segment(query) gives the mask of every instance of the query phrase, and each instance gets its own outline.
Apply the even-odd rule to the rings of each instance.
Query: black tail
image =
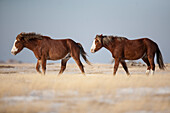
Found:
[[[83,58],[87,64],[91,65],[91,64],[86,57],[87,55],[82,46],[80,43],[77,43],[80,49],[80,53]]]
[[[157,54],[157,62],[159,66],[160,69],[164,70],[165,69],[165,65],[164,64],[162,55],[160,51],[159,47],[157,47],[156,56]]]

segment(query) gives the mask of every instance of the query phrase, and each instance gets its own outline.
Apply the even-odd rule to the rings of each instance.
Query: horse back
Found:
[[[137,47],[142,46],[146,48],[149,46],[157,46],[157,44],[155,42],[148,38],[139,38],[141,39],[131,40],[125,40],[125,45],[131,48],[132,47]]]

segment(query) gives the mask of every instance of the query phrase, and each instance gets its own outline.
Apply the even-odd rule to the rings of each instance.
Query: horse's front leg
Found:
[[[119,58],[115,58],[114,70],[113,75],[115,76],[119,65],[120,59]]]
[[[41,61],[42,63],[42,72],[45,76],[46,68],[46,61],[45,57],[42,57]]]
[[[40,68],[41,62],[41,60],[37,60],[36,69],[37,72],[41,74]]]
[[[127,67],[126,62],[123,60],[120,61],[120,62],[126,72],[127,75],[131,75],[130,74]]]

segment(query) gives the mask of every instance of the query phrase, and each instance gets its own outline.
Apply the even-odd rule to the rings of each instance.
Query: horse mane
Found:
[[[114,36],[103,36],[103,44],[106,45],[111,42],[115,39],[117,39],[119,41],[127,40],[127,38],[126,37]]]
[[[24,32],[20,33],[17,37],[17,39],[20,39],[18,40],[22,39],[26,41],[28,41],[34,39],[42,40],[43,38],[44,37],[40,34],[38,34],[34,32],[27,33]]]
[[[106,45],[111,42],[112,42],[113,38],[113,36],[103,36],[103,44]]]
[[[126,37],[114,36],[118,41],[128,40]]]

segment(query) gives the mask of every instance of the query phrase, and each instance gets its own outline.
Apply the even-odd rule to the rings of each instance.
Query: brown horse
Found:
[[[112,56],[115,60],[114,68],[114,72],[113,74],[115,75],[119,65],[120,62],[127,74],[128,76],[129,74],[129,73],[125,60],[136,60],[142,58],[142,60],[146,63],[148,67],[146,72],[147,76],[150,72],[150,68],[151,70],[151,74],[154,74],[155,68],[154,60],[155,54],[156,52],[157,58],[157,62],[159,66],[160,69],[164,69],[165,67],[163,61],[163,59],[161,53],[157,44],[151,40],[147,38],[143,38],[134,40],[128,40],[128,39],[124,37],[110,36],[96,35],[91,48],[91,52],[94,53],[103,47],[104,47],[109,50],[112,54]]]
[[[13,47],[11,51],[12,54],[15,55],[18,53],[25,47],[31,50],[32,50],[35,55],[36,58],[38,59],[37,62],[36,68],[37,72],[41,73],[40,69],[40,65],[42,65],[42,70],[44,75],[45,74],[46,68],[46,61],[49,60],[57,60],[62,59],[61,62],[61,68],[59,74],[62,74],[66,68],[66,64],[68,60],[72,57],[76,62],[80,69],[83,74],[85,73],[83,65],[80,60],[80,54],[86,62],[87,64],[91,64],[90,63],[86,57],[86,53],[80,43],[77,43],[71,39],[54,40],[49,37],[34,33],[20,33],[16,38]]]

